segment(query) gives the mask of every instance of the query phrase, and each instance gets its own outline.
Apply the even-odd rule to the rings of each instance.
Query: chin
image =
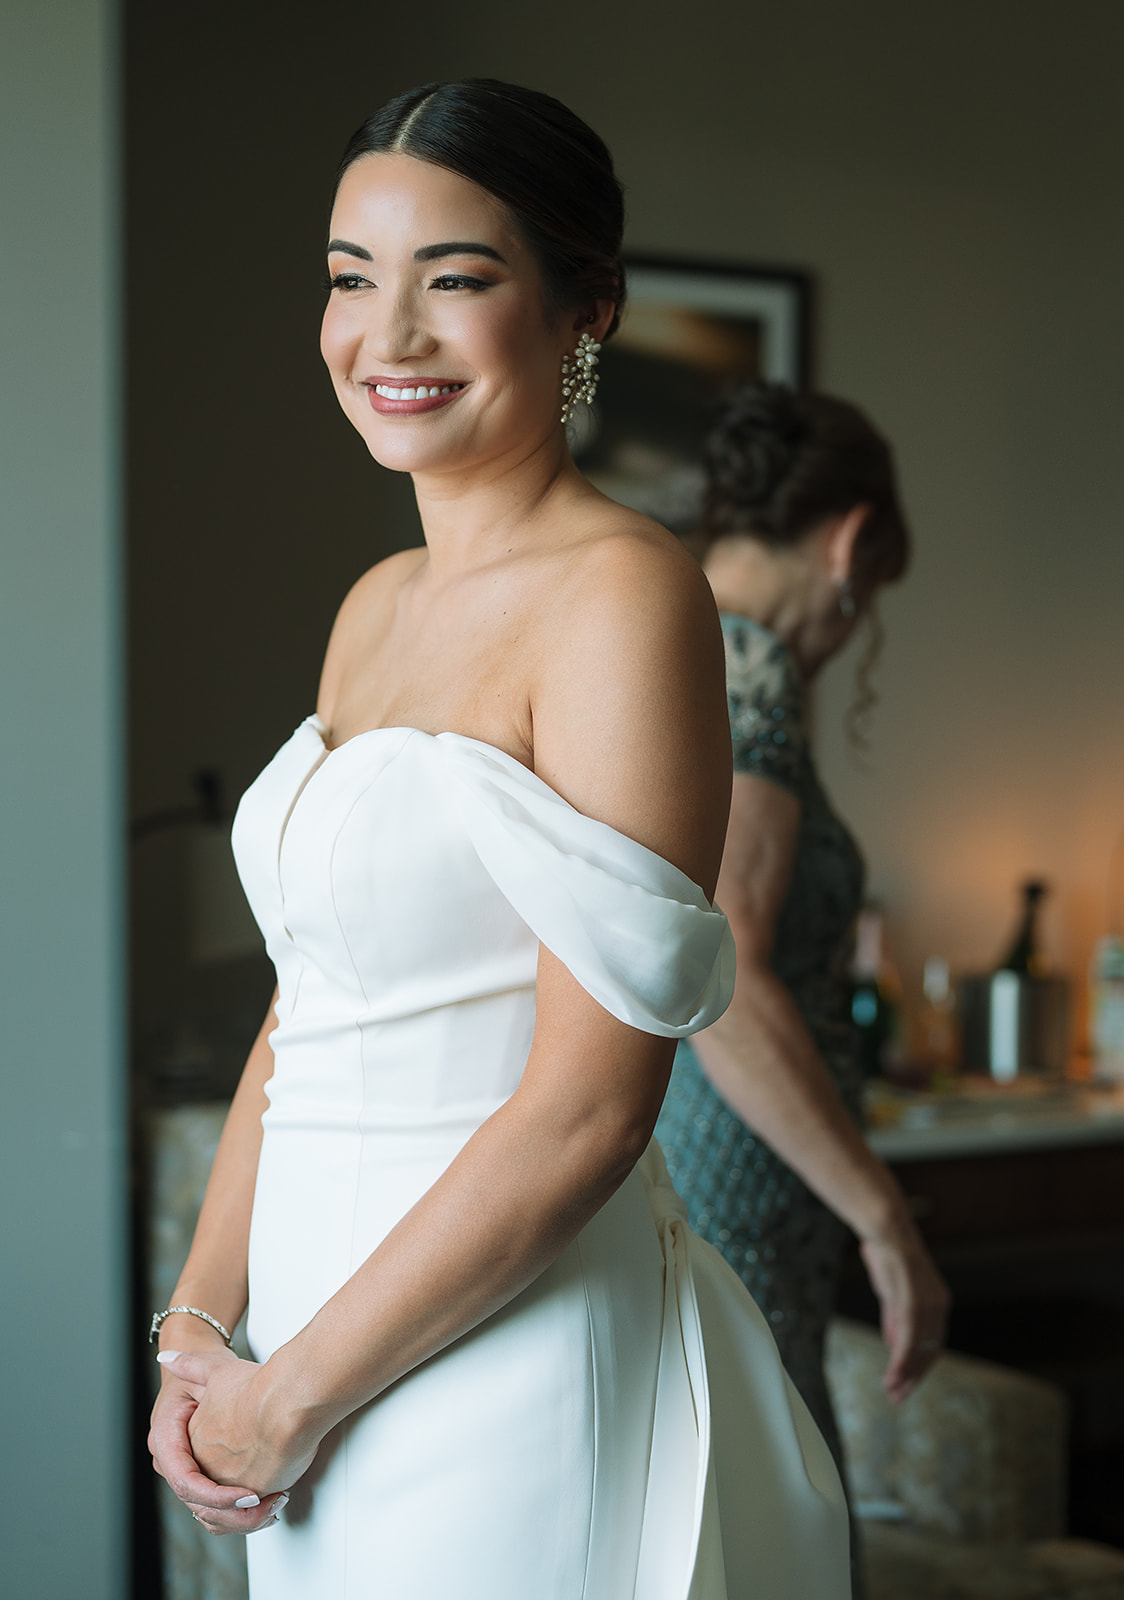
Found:
[[[376,440],[366,437],[365,441],[369,454],[376,463],[387,470],[402,473],[408,473],[418,470],[418,452],[402,448],[384,440]]]
[[[440,440],[434,431],[405,421],[386,423],[365,413],[360,419],[352,415],[350,419],[374,460],[388,470],[407,473],[444,466],[458,447],[447,434]]]
[[[456,465],[461,452],[448,444],[439,448],[433,443],[404,437],[396,439],[381,433],[373,437],[369,434],[364,435],[369,453],[379,465],[390,471],[411,474],[421,472],[446,470]]]

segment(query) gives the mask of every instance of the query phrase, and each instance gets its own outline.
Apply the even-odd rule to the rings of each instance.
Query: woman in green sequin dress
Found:
[[[943,1341],[948,1296],[892,1175],[870,1150],[860,1132],[860,1076],[849,1008],[848,972],[854,921],[863,895],[863,862],[853,838],[833,811],[817,777],[808,737],[804,695],[819,669],[847,641],[881,585],[902,576],[909,554],[889,447],[860,412],[842,401],[751,382],[738,389],[709,442],[705,567],[722,613],[735,775],[731,817],[717,898],[736,933],[738,974],[734,1001],[723,1019],[680,1048],[657,1132],[694,1229],[717,1246],[744,1280],[770,1321],[783,1361],[839,1459],[838,1437],[823,1376],[823,1343],[848,1227],[855,1233],[880,1309],[889,1358],[884,1384],[892,1399],[902,1400],[932,1363]]]

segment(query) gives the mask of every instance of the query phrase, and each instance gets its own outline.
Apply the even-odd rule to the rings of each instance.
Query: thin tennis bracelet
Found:
[[[207,1312],[191,1306],[183,1305],[173,1305],[153,1315],[149,1333],[149,1343],[154,1341],[164,1320],[171,1315],[179,1313],[192,1315],[202,1320],[219,1332],[228,1348],[232,1343],[232,1336],[222,1324]]]

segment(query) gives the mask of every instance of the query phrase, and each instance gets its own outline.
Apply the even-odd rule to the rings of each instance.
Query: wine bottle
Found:
[[[1089,1039],[1093,1060],[1094,1078],[1102,1082],[1124,1083],[1124,836],[1120,836],[1109,871],[1107,931],[1095,947],[1089,975]]]
[[[900,980],[887,952],[882,913],[876,905],[866,905],[859,914],[852,970],[851,1015],[858,1037],[858,1054],[864,1078],[893,1073],[901,1057]]]
[[[924,1001],[917,1019],[918,1052],[921,1062],[930,1068],[935,1077],[944,1079],[954,1074],[959,1064],[960,1048],[956,1014],[956,1003],[948,962],[935,957],[925,961],[923,984]]]
[[[1034,978],[1045,975],[1045,963],[1041,953],[1038,926],[1040,905],[1048,890],[1048,886],[1043,880],[1031,879],[1022,884],[1023,909],[1015,936],[1005,956],[997,965],[997,970],[1009,972]]]

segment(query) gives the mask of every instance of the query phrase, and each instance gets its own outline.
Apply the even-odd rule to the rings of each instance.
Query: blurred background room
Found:
[[[627,251],[654,270],[788,292],[788,345],[778,354],[773,301],[710,306],[738,360],[856,401],[893,438],[916,549],[910,583],[889,590],[868,747],[857,752],[845,732],[862,635],[816,684],[816,752],[825,785],[866,851],[872,899],[859,942],[854,1011],[869,1053],[871,1142],[896,1171],[955,1296],[948,1389],[898,1435],[860,1399],[872,1307],[857,1270],[844,1276],[834,1374],[880,1562],[871,1596],[1124,1596],[1124,949],[1124,570],[1119,462],[1124,400],[1124,214],[1120,194],[1124,12],[1113,0],[946,0],[946,4],[628,0],[544,10],[499,0],[465,6],[326,8],[306,0],[201,0],[188,10],[126,0],[15,0],[0,22],[5,230],[4,500],[13,508],[2,591],[10,783],[4,852],[11,1103],[5,1232],[21,1321],[7,1360],[32,1363],[12,1413],[26,1455],[8,1459],[0,1507],[21,1508],[0,1554],[16,1593],[40,1600],[234,1600],[241,1592],[236,1541],[207,1541],[160,1506],[142,1442],[150,1364],[142,1324],[175,1282],[222,1114],[273,983],[229,862],[227,834],[236,799],[312,704],[334,608],[362,570],[420,536],[408,481],[377,469],[341,420],[318,354],[323,235],[335,162],[354,125],[396,91],[425,80],[487,75],[528,83],[561,97],[606,139],[627,189]],[[649,480],[668,466],[657,445],[620,449],[607,359],[600,438],[583,442],[591,470]],[[990,1481],[956,1478],[964,1428],[1011,1428]],[[667,490],[690,523],[690,474]],[[1022,1450],[1013,1417],[1042,1417]]]

